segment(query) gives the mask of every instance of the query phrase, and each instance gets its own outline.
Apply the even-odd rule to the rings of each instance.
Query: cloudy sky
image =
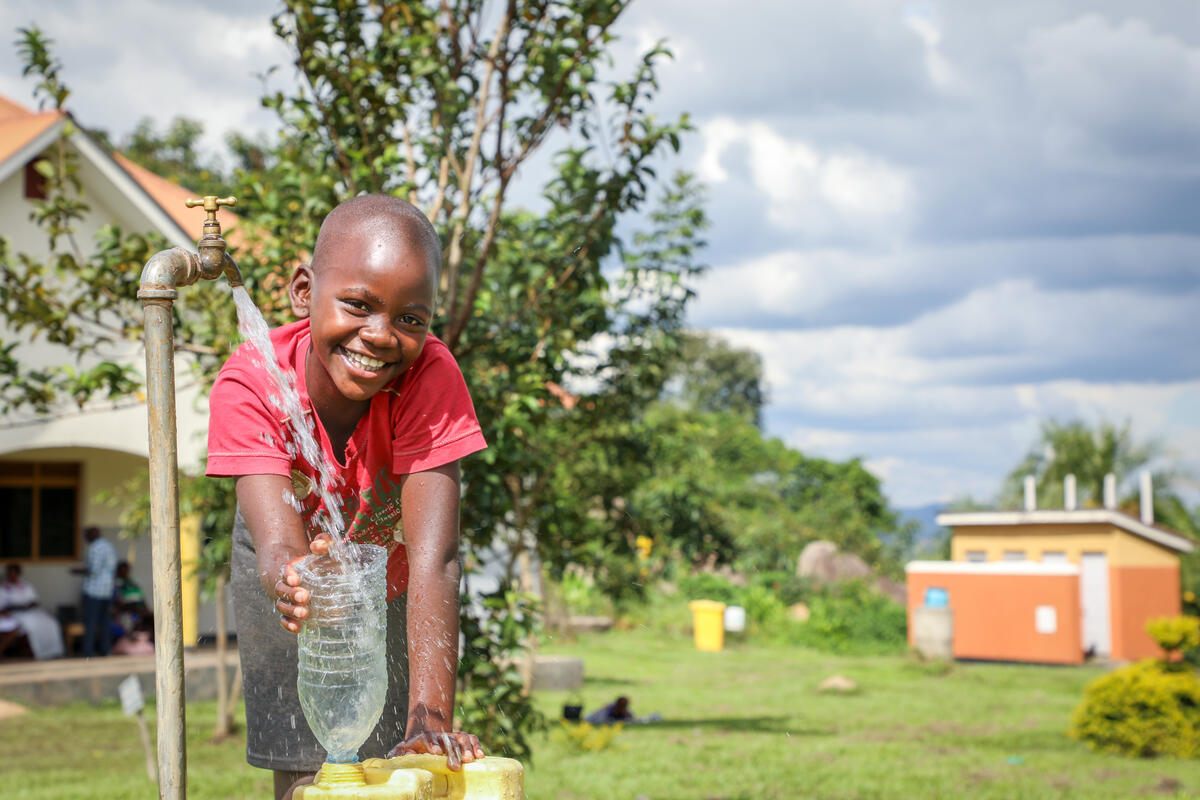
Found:
[[[692,322],[763,354],[769,385],[768,431],[809,453],[838,458],[862,455],[900,507],[995,492],[1003,475],[1029,448],[1044,418],[1130,421],[1138,438],[1159,438],[1173,458],[1200,474],[1200,17],[1190,0],[892,2],[888,0],[639,0],[621,23],[620,63],[659,38],[667,38],[678,58],[663,70],[662,113],[690,111],[696,126],[681,160],[709,186],[710,246]],[[56,41],[80,120],[120,135],[146,114],[163,121],[177,114],[204,117],[215,143],[224,128],[266,129],[273,119],[258,107],[259,73],[288,58],[269,30],[270,2],[0,1],[0,18],[15,26],[36,20]],[[0,53],[0,93],[27,101],[29,91],[11,47]]]

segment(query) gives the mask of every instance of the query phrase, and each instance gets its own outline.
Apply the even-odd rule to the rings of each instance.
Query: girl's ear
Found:
[[[289,285],[289,298],[294,315],[299,319],[309,318],[310,313],[310,304],[314,278],[312,267],[308,264],[300,264],[294,272]]]

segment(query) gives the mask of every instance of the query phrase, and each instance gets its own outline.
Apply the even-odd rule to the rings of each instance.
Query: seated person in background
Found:
[[[58,621],[38,605],[38,596],[34,587],[23,580],[21,565],[13,563],[7,566],[5,583],[0,584],[0,606],[3,610],[5,620],[0,623],[0,632],[5,626],[11,630],[0,634],[9,638],[4,643],[5,647],[10,646],[15,639],[13,627],[17,635],[24,635],[27,639],[29,648],[34,658],[39,660],[62,657],[64,653],[63,641]]]
[[[113,655],[154,655],[153,632],[153,623],[151,617],[145,616],[138,621],[136,626],[127,633],[123,635],[115,642],[111,651]]]
[[[131,568],[128,561],[121,561],[117,567],[113,601],[114,615],[124,634],[132,633],[138,627],[140,622],[150,616],[146,605],[144,592],[131,576]]]
[[[628,697],[620,696],[612,703],[589,714],[586,718],[587,722],[594,725],[605,725],[620,722],[633,721],[633,716],[629,708],[629,701]]]
[[[13,614],[0,604],[0,660],[8,657],[29,658],[32,654],[28,644],[28,640],[23,630]]]

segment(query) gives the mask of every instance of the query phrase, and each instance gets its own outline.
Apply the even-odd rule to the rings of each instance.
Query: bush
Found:
[[[688,600],[711,600],[724,603],[728,605],[741,605],[741,595],[742,589],[723,576],[706,572],[685,575],[679,582],[679,589],[684,598]]]
[[[812,587],[809,579],[801,577],[793,573],[784,571],[763,571],[750,573],[750,587],[762,587],[770,590],[780,601],[786,607],[805,600],[812,594]]]
[[[1148,659],[1117,670],[1092,682],[1086,687],[1083,700],[1072,716],[1071,735],[1086,742],[1095,749],[1142,757],[1168,755],[1186,758],[1200,757],[1200,677],[1190,665],[1179,660],[1179,654],[1195,653],[1200,644],[1200,618],[1182,616],[1154,619],[1147,623],[1146,630],[1164,650],[1164,659]]]
[[[726,578],[712,573],[699,573],[683,577],[679,582],[680,593],[686,600],[705,599],[745,607],[751,633],[779,642],[789,643],[841,654],[885,654],[903,652],[907,645],[906,629],[907,617],[905,608],[863,582],[853,581],[813,590],[805,579],[784,580],[790,577],[785,573],[764,573],[752,576],[747,587],[739,587]],[[811,616],[807,622],[797,622],[788,618],[787,607],[804,597],[809,604]]]
[[[591,574],[577,569],[569,569],[563,573],[558,589],[568,613],[578,615],[601,615],[611,613],[611,603]]]
[[[1149,659],[1117,670],[1090,683],[1085,690],[1083,700],[1072,716],[1071,735],[1088,743],[1093,749],[1141,757],[1168,755],[1187,758],[1200,757],[1200,678],[1192,671],[1173,668],[1163,660]]]
[[[754,632],[772,629],[786,621],[786,607],[777,594],[767,587],[756,585],[751,585],[742,590],[739,604],[745,608],[747,618]]]
[[[1170,657],[1174,653],[1186,654],[1200,647],[1200,618],[1188,616],[1156,618],[1147,623],[1146,631]]]
[[[789,640],[806,646],[841,654],[884,654],[903,651],[907,645],[906,629],[907,615],[904,607],[860,582],[847,582],[821,591],[810,598],[810,619],[803,623],[789,622],[790,633]]]

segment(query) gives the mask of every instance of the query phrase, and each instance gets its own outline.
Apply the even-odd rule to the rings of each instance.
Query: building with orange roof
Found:
[[[148,451],[145,402],[130,398],[118,402],[96,401],[80,409],[73,403],[41,412],[17,411],[0,420],[0,504],[7,509],[0,535],[0,562],[21,562],[26,579],[36,587],[46,608],[78,604],[79,580],[67,571],[83,559],[82,528],[96,524],[132,564],[134,579],[148,591],[152,585],[149,541],[117,542],[119,511],[95,500],[99,493],[116,489],[145,471]],[[205,215],[203,208],[187,209],[183,200],[195,195],[109,150],[64,111],[35,111],[0,95],[0,236],[7,240],[10,253],[41,259],[49,255],[46,233],[30,219],[34,204],[44,193],[44,184],[34,165],[60,143],[77,156],[81,198],[88,210],[76,226],[74,241],[85,247],[105,225],[114,224],[124,231],[160,234],[172,245],[194,249]],[[187,370],[176,369],[181,378],[177,399],[180,466],[186,469],[201,466],[207,417],[198,388],[186,382]],[[74,363],[67,351],[36,337],[17,337],[0,329],[0,341],[19,342],[13,354],[25,365],[55,366]],[[185,616],[185,638],[215,629],[215,608],[199,606],[194,584],[185,597],[185,606],[200,610]],[[115,355],[141,371],[145,362],[141,342],[133,342]],[[222,222],[230,228],[237,218],[223,211]]]

